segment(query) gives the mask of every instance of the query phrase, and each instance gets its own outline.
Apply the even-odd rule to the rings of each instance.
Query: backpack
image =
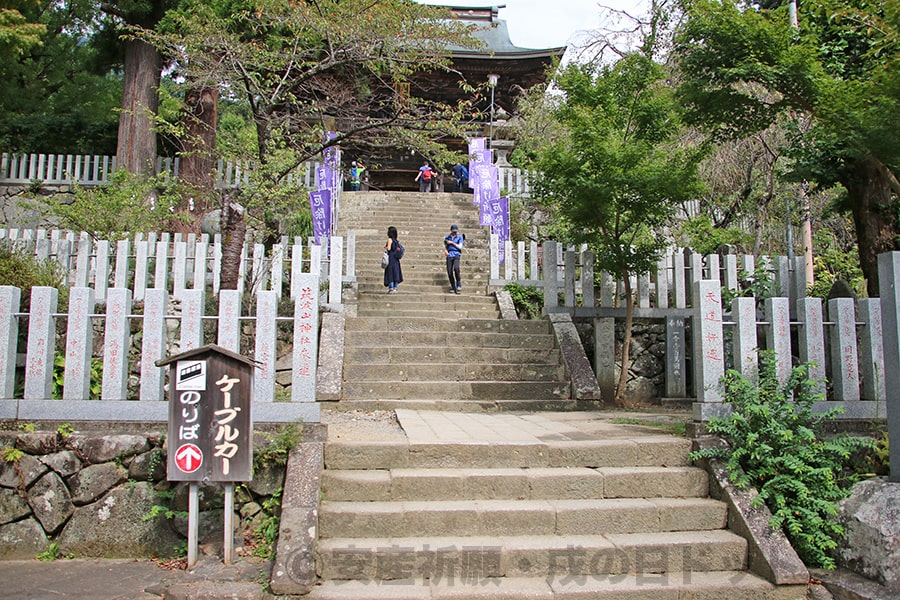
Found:
[[[405,249],[399,241],[396,241],[395,255],[398,260],[402,259],[404,255]]]
[[[431,168],[423,170],[422,174],[422,178],[427,181],[431,179],[432,173]]]

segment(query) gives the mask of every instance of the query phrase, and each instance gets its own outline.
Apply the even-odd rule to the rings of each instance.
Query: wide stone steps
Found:
[[[309,600],[602,600],[794,600],[805,597],[790,589],[780,589],[764,580],[744,571],[690,571],[662,573],[627,573],[613,576],[607,575],[578,576],[567,574],[563,567],[556,577],[485,577],[466,565],[441,565],[431,570],[435,577],[423,578],[412,572],[406,579],[378,580],[325,581],[308,595]]]
[[[323,473],[322,490],[331,501],[356,502],[366,501],[389,502],[440,500],[451,498],[459,500],[508,500],[597,499],[659,497],[703,498],[708,495],[708,479],[705,471],[695,467],[614,467],[600,468],[573,467],[569,468],[507,468],[503,469],[449,468],[405,468],[385,470],[330,470]]]
[[[539,442],[513,440],[503,443],[493,442],[456,444],[438,443],[418,443],[414,446],[401,442],[329,441],[324,450],[325,465],[328,470],[378,470],[402,468],[488,468],[570,468],[585,467],[589,468],[684,467],[689,466],[690,440],[668,436],[647,436],[624,440],[616,439],[555,440]],[[471,432],[477,432],[478,424],[474,422],[466,427]]]
[[[503,405],[499,402],[511,400],[522,401],[514,410],[540,409],[540,402],[550,399],[567,400],[570,396],[570,385],[564,382],[522,381],[450,381],[435,379],[423,381],[345,381],[343,385],[343,397],[350,399],[407,400],[478,402],[481,406],[498,408]],[[433,406],[433,402],[414,406],[418,408]],[[387,405],[381,404],[382,408],[400,406],[395,404]]]
[[[491,363],[440,364],[433,363],[415,364],[387,364],[381,363],[353,365],[344,369],[344,376],[349,379],[362,382],[384,381],[389,382],[425,381],[429,379],[444,381],[491,381],[495,382],[518,381],[556,381],[560,376],[560,366],[534,364],[526,365],[508,365],[501,362]]]
[[[324,538],[358,537],[391,538],[405,536],[421,537],[499,535],[525,536],[540,535],[568,536],[590,534],[631,533],[650,533],[662,531],[691,531],[720,529],[726,526],[727,509],[725,503],[705,498],[627,498],[623,499],[493,500],[465,500],[390,502],[325,502],[319,508],[319,535]]]
[[[422,365],[428,364],[435,365],[451,362],[460,362],[459,350],[454,346],[437,347],[405,346],[384,347],[368,346],[364,347],[358,346],[345,349],[345,359],[349,364],[384,365],[394,364],[403,365],[411,364]],[[493,360],[505,364],[557,364],[547,360],[548,351],[543,349],[521,348],[501,348],[492,347],[488,348],[470,348],[466,350],[463,364],[491,363]]]
[[[364,576],[375,581],[392,576],[404,579],[404,574],[386,571],[384,560],[378,561],[376,552],[386,552],[394,565],[403,565],[413,573],[425,573],[433,562],[461,565],[475,557],[479,560],[483,577],[550,577],[564,573],[569,577],[592,575],[601,564],[605,575],[621,575],[643,567],[657,573],[682,571],[686,567],[702,564],[705,570],[737,570],[745,568],[747,544],[743,538],[727,531],[689,531],[629,534],[550,536],[474,536],[466,538],[463,546],[457,537],[347,538],[322,540],[317,549],[322,578],[339,580],[349,575],[345,560],[348,554],[355,554]],[[573,547],[577,548],[582,559],[573,562],[567,558]]]

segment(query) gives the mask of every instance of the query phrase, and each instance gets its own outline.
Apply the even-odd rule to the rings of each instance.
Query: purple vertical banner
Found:
[[[317,245],[326,245],[331,233],[331,218],[332,214],[331,199],[331,190],[327,189],[309,192],[309,197],[314,231],[315,239]]]
[[[479,162],[483,162],[483,152],[485,151],[486,147],[487,138],[480,137],[482,138],[471,138],[469,141],[468,147],[470,158],[468,170],[470,174],[469,185],[470,188],[475,189],[475,165]]]
[[[330,166],[325,165],[319,165],[316,170],[316,190],[330,190],[333,183],[333,179]]]
[[[480,163],[476,165],[476,170],[479,174],[479,178],[475,193],[479,196],[480,214],[480,224],[483,226],[491,224],[491,219],[489,203],[500,196],[499,189],[499,170],[496,166],[487,164]]]
[[[509,197],[498,197],[490,200],[486,203],[489,207],[490,223],[493,233],[498,235],[499,249],[499,264],[503,264],[505,260],[505,242],[510,239],[509,204]]]

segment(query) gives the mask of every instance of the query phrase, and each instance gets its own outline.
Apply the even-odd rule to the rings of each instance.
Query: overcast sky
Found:
[[[633,14],[642,14],[640,7],[646,3],[641,0],[448,0],[416,0],[422,3],[469,7],[506,6],[499,11],[499,17],[507,21],[512,43],[522,48],[548,48],[568,45],[576,33],[599,28],[600,23],[600,4],[627,11]]]

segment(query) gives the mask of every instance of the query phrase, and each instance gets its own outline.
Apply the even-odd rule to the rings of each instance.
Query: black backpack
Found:
[[[398,260],[402,259],[404,255],[405,249],[399,241],[396,241],[395,255]]]

